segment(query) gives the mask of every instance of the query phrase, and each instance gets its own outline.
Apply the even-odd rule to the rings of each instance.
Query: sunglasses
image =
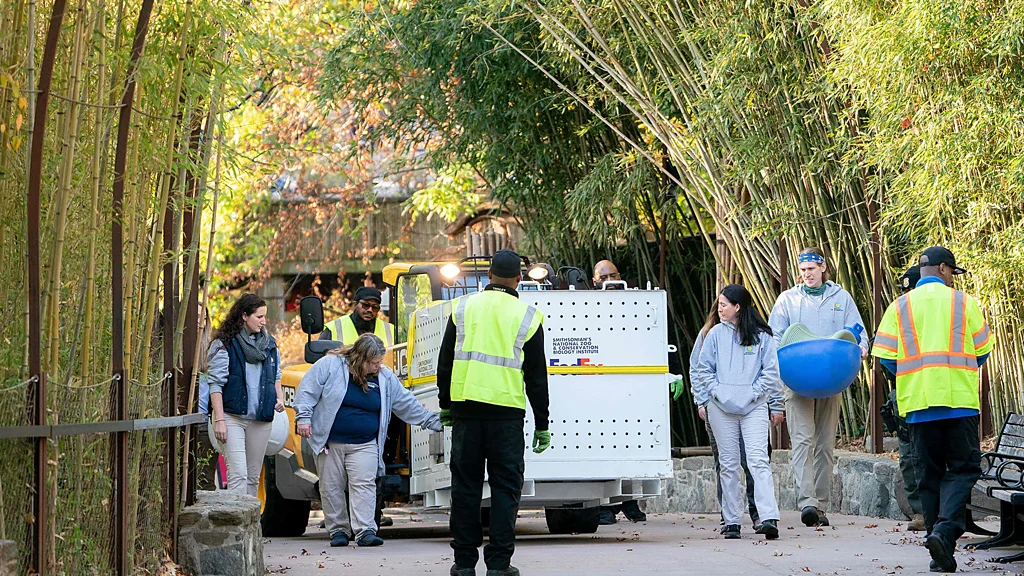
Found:
[[[361,301],[357,302],[358,305],[365,309],[373,311],[379,311],[381,307],[379,304],[375,304],[370,302],[365,301]]]

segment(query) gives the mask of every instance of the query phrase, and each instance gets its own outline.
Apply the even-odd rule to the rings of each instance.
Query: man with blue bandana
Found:
[[[829,522],[825,514],[829,506],[834,462],[834,447],[839,419],[841,394],[822,399],[815,399],[799,395],[789,388],[784,386],[786,417],[792,446],[791,465],[797,488],[798,506],[801,510],[801,521],[808,526],[828,526]],[[781,346],[782,337],[792,324],[802,323],[818,337],[827,337],[847,327],[856,334],[863,329],[864,323],[851,295],[839,285],[829,280],[824,254],[819,248],[808,248],[799,253],[798,264],[802,283],[782,293],[774,305],[769,320],[777,346]],[[867,335],[859,335],[862,357],[867,357]]]

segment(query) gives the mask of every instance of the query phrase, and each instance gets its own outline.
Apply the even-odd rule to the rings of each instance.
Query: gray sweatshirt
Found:
[[[744,415],[774,399],[776,404],[781,403],[781,387],[775,343],[769,334],[761,333],[759,342],[752,346],[743,346],[740,342],[738,331],[731,323],[723,322],[712,328],[705,337],[701,347],[696,371],[691,373],[694,378],[692,385],[695,402],[702,406],[713,400],[723,411],[731,414]]]
[[[705,337],[703,330],[698,333],[692,352],[689,359],[689,376],[691,385],[691,389],[695,390],[697,379],[697,371],[701,352]],[[781,387],[773,388],[768,398],[770,412],[775,413],[783,413],[785,410],[785,403],[784,398],[781,392]],[[696,400],[696,392],[694,392],[695,396],[695,404],[700,405],[704,404]]]
[[[823,296],[812,296],[804,292],[802,283],[782,293],[777,300],[769,317],[769,323],[773,332],[777,348],[785,332],[793,323],[802,323],[817,336],[827,337],[844,328],[859,324],[865,328],[861,336],[860,346],[866,352],[868,348],[868,334],[860,313],[851,295],[836,283],[828,281]]]
[[[220,339],[215,339],[208,349],[208,369],[206,374],[209,384],[209,393],[223,393],[223,388],[227,383],[229,368],[229,356],[224,344]],[[240,417],[250,420],[254,420],[259,400],[259,391],[262,372],[262,364],[245,363],[245,379],[247,391],[248,404],[246,414]],[[278,368],[274,383],[281,381],[283,369],[278,360]],[[253,334],[249,337],[255,342],[257,334]]]
[[[349,371],[347,361],[344,357],[334,354],[327,354],[310,368],[301,380],[293,401],[297,425],[312,424],[312,433],[308,443],[314,454],[319,454],[324,450],[337,413],[348,390]],[[404,387],[388,367],[382,366],[378,377],[381,395],[380,425],[377,439],[378,459],[377,476],[383,476],[385,472],[383,457],[384,444],[392,412],[405,422],[438,432],[443,430],[438,415],[425,409],[410,391]]]

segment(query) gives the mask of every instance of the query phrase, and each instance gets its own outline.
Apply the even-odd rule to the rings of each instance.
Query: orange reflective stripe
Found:
[[[965,320],[966,310],[966,302],[964,293],[959,291],[953,291],[953,297],[951,300],[951,320],[950,343],[949,350],[954,353],[960,353],[964,352],[965,341],[966,337],[966,324]]]
[[[920,349],[916,332],[913,322],[912,310],[908,293],[898,299],[898,305],[897,314],[901,335],[903,338],[905,353],[911,357],[918,355]]]
[[[896,336],[891,335],[878,331],[876,334],[874,341],[874,345],[880,348],[892,351],[893,352],[897,352],[898,344],[898,340]]]
[[[989,325],[988,327],[987,322],[979,331],[972,335],[974,346],[976,350],[982,347],[987,344],[989,340],[991,335]]]
[[[943,368],[974,371],[978,371],[977,359],[973,355],[939,352],[923,354],[915,358],[902,359],[897,362],[897,376],[903,376],[929,368]]]

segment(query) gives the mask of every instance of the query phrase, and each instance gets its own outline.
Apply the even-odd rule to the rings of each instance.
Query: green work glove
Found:
[[[684,389],[683,381],[681,378],[676,380],[670,384],[670,392],[672,396],[673,401],[677,400],[683,395]]]
[[[450,409],[441,409],[439,413],[439,419],[442,425],[448,427],[452,426],[453,422],[451,415]]]
[[[551,438],[550,431],[546,430],[535,430],[533,437],[533,452],[537,454],[544,452],[551,444]]]

